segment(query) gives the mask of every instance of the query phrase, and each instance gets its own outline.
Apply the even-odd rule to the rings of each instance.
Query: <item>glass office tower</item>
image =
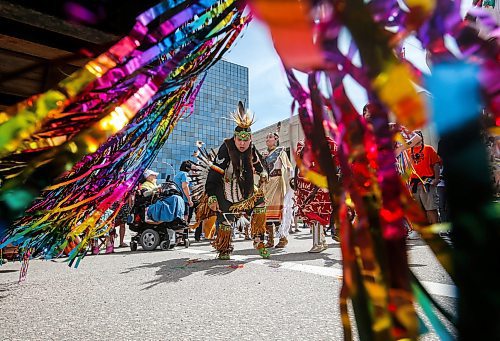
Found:
[[[248,68],[240,65],[221,60],[209,70],[195,102],[194,113],[189,117],[181,120],[177,125],[150,168],[160,173],[158,179],[165,179],[167,175],[172,175],[178,171],[182,160],[195,160],[192,155],[196,148],[195,144],[197,140],[202,140],[207,148],[218,148],[224,138],[232,137],[235,124],[230,118],[230,113],[236,110],[237,104],[240,99],[248,108],[249,102]]]

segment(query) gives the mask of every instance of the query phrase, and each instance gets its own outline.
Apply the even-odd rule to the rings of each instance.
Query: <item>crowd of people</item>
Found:
[[[289,235],[299,231],[299,219],[312,233],[313,246],[308,252],[321,252],[327,249],[326,234],[329,230],[334,241],[339,241],[338,232],[335,228],[331,198],[327,190],[314,185],[307,180],[297,167],[293,167],[285,149],[280,146],[279,128],[266,136],[266,149],[259,152],[252,142],[251,126],[254,120],[240,102],[238,109],[233,115],[236,125],[233,137],[227,139],[220,145],[214,158],[200,168],[201,162],[183,161],[173,179],[182,200],[177,213],[194,231],[194,241],[209,240],[217,251],[219,259],[229,259],[233,250],[232,241],[238,235],[246,240],[252,240],[254,247],[264,259],[269,256],[269,248],[281,249],[287,247]],[[426,142],[421,131],[410,131],[396,124],[390,124],[391,129],[402,137],[394,142],[394,152],[396,168],[407,185],[414,199],[425,213],[429,224],[449,221],[449,215],[441,159],[438,151]],[[124,241],[125,227],[134,199],[132,194],[116,216],[114,227],[119,231],[119,248],[128,246]],[[158,173],[148,169],[144,173],[144,181],[140,184],[138,193],[145,198],[155,195],[161,189],[156,182]],[[372,129],[372,112],[377,108],[372,104],[367,104],[362,111],[368,129]],[[195,199],[192,190],[192,178],[203,180],[204,193]],[[297,156],[302,159],[308,147],[300,140],[296,147]],[[409,239],[419,238],[409,221],[405,220]],[[106,252],[113,252],[113,240],[116,233],[111,233],[106,242]],[[332,157],[336,160],[336,144],[329,138]],[[307,166],[313,171],[317,166],[312,162]],[[351,212],[352,219],[355,220],[355,212]],[[203,177],[199,172],[206,172]]]

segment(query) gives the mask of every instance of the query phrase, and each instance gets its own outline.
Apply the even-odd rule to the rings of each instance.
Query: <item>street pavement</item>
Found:
[[[0,268],[0,332],[3,340],[68,340],[83,339],[106,340],[343,340],[339,309],[339,296],[342,263],[339,245],[328,236],[329,250],[318,254],[307,254],[312,245],[311,235],[307,229],[297,234],[291,235],[289,246],[283,250],[272,250],[270,260],[263,260],[252,247],[251,242],[237,237],[232,261],[218,261],[208,242],[193,243],[190,248],[176,247],[175,250],[146,252],[140,249],[132,253],[129,248],[116,249],[114,254],[85,257],[77,269],[69,268],[63,258],[51,261],[31,260],[26,281],[18,285],[20,262],[8,263]],[[456,298],[452,282],[427,247],[419,240],[408,242],[409,263],[411,268],[437,300],[449,311],[456,312]],[[438,336],[431,332],[422,336],[421,340],[438,340]],[[419,314],[428,325],[427,320],[419,309]]]

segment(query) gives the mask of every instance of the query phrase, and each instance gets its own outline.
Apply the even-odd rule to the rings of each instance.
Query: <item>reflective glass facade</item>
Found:
[[[217,63],[209,70],[195,102],[194,113],[188,118],[181,120],[177,125],[150,168],[160,173],[158,179],[165,179],[167,175],[172,175],[179,170],[180,165],[183,160],[194,160],[192,154],[196,149],[195,142],[199,140],[203,141],[207,148],[218,148],[224,138],[233,136],[234,123],[230,118],[230,112],[234,111],[240,99],[248,108],[249,104],[249,93],[248,70],[249,68],[222,60]]]

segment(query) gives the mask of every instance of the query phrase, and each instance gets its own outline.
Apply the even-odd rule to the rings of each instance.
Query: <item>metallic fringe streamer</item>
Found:
[[[22,263],[19,278],[18,282],[19,284],[25,281],[26,279],[29,263],[31,257],[32,251],[33,250],[29,249],[25,251],[22,256]]]

